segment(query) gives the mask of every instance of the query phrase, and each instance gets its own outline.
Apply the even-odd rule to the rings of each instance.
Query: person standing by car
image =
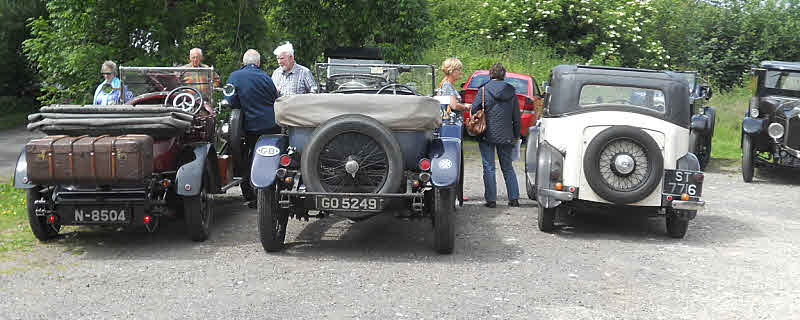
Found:
[[[272,74],[272,78],[275,82],[278,92],[281,96],[285,96],[297,94],[317,93],[317,84],[313,77],[311,72],[308,68],[296,63],[294,59],[294,52],[292,44],[287,42],[274,50],[279,66]]]
[[[207,74],[208,73],[192,71],[187,71],[182,74],[182,83],[195,88],[202,93],[204,99],[208,100],[212,94],[211,88],[208,83]],[[190,50],[189,57],[190,63],[182,66],[184,68],[209,68],[209,66],[202,63],[203,57],[202,49],[198,48],[194,48]],[[213,76],[213,86],[218,88],[220,79],[218,74],[214,71]]]
[[[504,81],[506,72],[504,66],[500,63],[496,63],[489,69],[490,79],[478,92],[473,103],[473,109],[477,111],[483,109],[486,119],[486,130],[479,138],[479,147],[481,155],[483,168],[483,178],[485,190],[484,195],[486,200],[485,207],[496,208],[496,196],[497,190],[495,176],[495,165],[494,154],[496,149],[507,190],[509,202],[508,206],[519,206],[519,188],[515,172],[512,163],[512,152],[516,142],[520,137],[520,131],[521,117],[514,87]]]
[[[446,59],[443,63],[441,69],[445,76],[444,77],[440,84],[440,96],[451,96],[449,108],[455,111],[470,111],[470,105],[466,104],[462,104],[462,98],[460,94],[453,84],[454,83],[459,80],[462,74],[462,68],[463,66],[461,62],[458,58],[451,57]]]
[[[265,134],[276,134],[282,131],[275,121],[274,103],[278,95],[276,88],[270,76],[260,69],[260,55],[255,49],[250,49],[245,52],[242,59],[243,67],[228,76],[227,84],[232,84],[235,88],[234,94],[225,98],[232,108],[241,108],[243,116],[245,143],[250,155],[260,135]],[[250,170],[246,170],[242,179],[249,181]],[[252,201],[247,205],[253,207],[256,202]],[[249,169],[249,158],[247,167]]]
[[[101,66],[101,74],[105,80],[96,88],[94,95],[93,100],[93,105],[102,105],[119,104],[121,82],[117,75],[117,64],[110,60],[104,62]],[[124,96],[126,101],[127,101],[133,98],[133,93],[126,88]]]

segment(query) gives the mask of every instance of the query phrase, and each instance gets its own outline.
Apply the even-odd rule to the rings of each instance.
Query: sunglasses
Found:
[[[110,75],[113,73],[109,72],[101,72],[101,75]]]

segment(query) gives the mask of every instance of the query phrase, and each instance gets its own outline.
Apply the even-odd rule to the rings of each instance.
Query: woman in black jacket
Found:
[[[479,146],[483,167],[483,177],[485,189],[484,195],[486,200],[485,207],[496,208],[496,199],[497,189],[495,177],[495,165],[494,154],[496,149],[507,190],[509,202],[508,206],[519,206],[519,188],[515,172],[512,163],[512,151],[516,142],[520,137],[520,110],[514,87],[504,81],[506,70],[502,64],[496,63],[489,69],[490,81],[480,88],[473,102],[473,108],[475,112],[485,108],[486,124],[486,130],[479,139]]]

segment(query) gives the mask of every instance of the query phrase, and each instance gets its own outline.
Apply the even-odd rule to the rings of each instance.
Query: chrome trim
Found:
[[[548,197],[552,197],[554,199],[564,201],[570,201],[574,199],[574,194],[570,192],[553,190],[549,189],[539,188],[537,188],[537,195],[544,195]]]
[[[705,205],[705,201],[701,200],[693,201],[689,201],[673,200],[670,206],[675,209],[684,210],[694,210],[701,211],[703,210]]]

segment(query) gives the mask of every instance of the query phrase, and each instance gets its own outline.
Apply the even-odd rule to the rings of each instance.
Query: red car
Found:
[[[515,87],[521,113],[521,135],[523,139],[527,136],[529,127],[536,124],[543,102],[543,96],[534,78],[529,75],[517,73],[507,72],[505,82],[512,84]],[[489,81],[489,70],[476,70],[468,79],[466,83],[462,84],[462,91],[461,93],[464,103],[471,104],[476,96],[478,89],[483,85]],[[468,120],[470,115],[464,112],[464,121]]]

